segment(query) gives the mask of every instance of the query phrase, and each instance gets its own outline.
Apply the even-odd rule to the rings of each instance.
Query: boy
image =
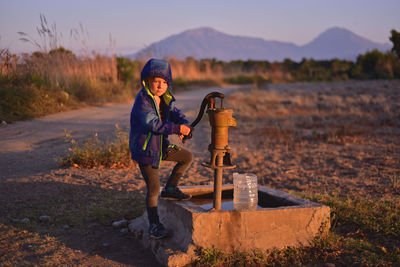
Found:
[[[155,59],[150,59],[145,65],[141,73],[141,81],[143,86],[137,95],[131,113],[130,125],[131,125],[129,146],[132,154],[132,159],[138,162],[140,169],[146,183],[147,188],[146,201],[146,206],[149,222],[149,232],[150,236],[157,239],[167,236],[168,232],[159,220],[157,208],[158,196],[160,188],[159,177],[159,167],[162,160],[172,161],[177,162],[166,184],[161,193],[161,197],[167,199],[174,199],[181,200],[190,199],[191,196],[182,192],[177,186],[178,182],[190,165],[193,159],[192,153],[183,148],[170,144],[168,140],[168,135],[173,134],[177,134],[182,140],[185,135],[189,135],[191,130],[184,115],[174,104],[175,98],[171,95],[172,82],[171,69],[169,63],[163,60]]]

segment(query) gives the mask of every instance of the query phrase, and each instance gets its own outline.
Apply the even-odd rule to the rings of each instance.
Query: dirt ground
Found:
[[[81,205],[76,209],[90,209],[88,202],[93,200],[98,203],[108,194],[119,195],[123,201],[127,192],[144,197],[145,185],[138,168],[124,169],[93,169],[59,168],[58,158],[66,154],[70,145],[66,141],[66,133],[72,135],[79,143],[97,134],[101,140],[112,140],[116,123],[120,128],[128,130],[131,103],[119,105],[110,105],[103,107],[88,108],[56,114],[33,120],[0,126],[0,205],[5,208],[0,210],[0,218],[2,238],[0,238],[0,254],[5,253],[5,263],[24,264],[29,263],[95,265],[110,266],[114,265],[141,266],[157,266],[158,264],[151,253],[143,248],[135,239],[112,228],[109,221],[86,226],[88,233],[82,232],[82,226],[65,230],[58,226],[63,223],[51,221],[47,226],[37,220],[38,215],[34,211],[47,211],[62,218],[68,216],[62,211],[53,210],[64,207],[59,203],[66,202],[71,191],[77,192],[71,202]],[[236,88],[208,88],[177,95],[178,107],[184,110],[189,120],[193,121],[203,98],[207,93],[217,90],[227,94]],[[211,173],[199,165],[200,159],[206,152],[208,145],[207,137],[199,133],[198,137],[185,145],[196,154],[196,161],[189,175],[196,173],[193,179],[188,179],[183,184],[196,184],[199,176],[204,180],[210,180]],[[32,249],[32,242],[18,242],[19,239],[32,239],[37,243],[47,243],[43,240],[53,235],[52,245],[37,244],[37,249]],[[165,173],[171,170],[172,164],[165,163],[160,172]],[[29,227],[16,221],[26,217],[30,219]],[[78,219],[66,220],[70,225],[79,224]],[[20,251],[19,255],[7,255],[7,250],[14,252]],[[172,137],[175,143],[181,143],[179,139]],[[51,247],[57,247],[57,254],[53,251]],[[0,266],[3,260],[0,256]],[[113,219],[120,220],[121,216]],[[28,207],[31,202],[32,208]]]
[[[229,102],[234,106],[239,106],[236,110],[241,124],[231,132],[232,147],[234,151],[243,151],[246,153],[235,153],[239,171],[247,171],[256,173],[263,184],[283,190],[305,191],[312,193],[337,193],[345,196],[390,198],[399,196],[400,186],[400,81],[358,81],[356,82],[314,83],[278,85],[272,85],[266,90],[255,91],[251,94],[239,92],[232,95]],[[246,105],[239,105],[244,98]]]
[[[237,90],[224,89],[225,94],[231,93],[225,104],[233,110],[239,126],[229,129],[230,144],[236,169],[224,172],[224,183],[232,183],[232,172],[251,172],[257,174],[260,184],[286,191],[339,194],[353,198],[358,197],[400,198],[400,81],[350,81],[346,82],[322,83],[271,84],[257,90],[246,88]],[[78,190],[81,196],[96,196],[97,191],[106,191],[112,194],[120,194],[122,199],[127,191],[144,195],[145,185],[137,168],[125,169],[93,169],[59,168],[56,158],[66,153],[67,147],[64,136],[65,130],[82,141],[96,133],[103,139],[111,137],[116,124],[127,129],[131,104],[126,104],[80,110],[53,115],[40,119],[1,126],[0,131],[0,204],[9,208],[10,203],[30,199],[36,204],[60,197],[69,190]],[[150,253],[142,248],[138,242],[127,235],[118,232],[109,225],[96,224],[86,233],[72,229],[66,233],[62,230],[55,237],[43,235],[47,231],[37,231],[43,238],[56,243],[59,253],[47,254],[67,259],[64,264],[94,265],[157,266],[157,264]],[[194,153],[195,159],[190,169],[182,180],[182,185],[210,184],[213,179],[213,172],[200,164],[209,159],[208,145],[210,141],[210,130],[206,116],[196,128],[193,139],[183,145]],[[179,94],[177,105],[184,110],[191,122],[196,117],[201,100],[211,89]],[[26,238],[35,234],[11,222],[18,213],[8,214],[0,211],[1,232],[17,231]],[[166,162],[161,168],[164,180],[173,166]],[[15,243],[0,238],[0,249]],[[22,247],[22,256],[27,257],[30,248]],[[36,252],[31,257],[47,257]],[[178,144],[178,138],[170,138]],[[84,197],[82,204],[86,209]]]

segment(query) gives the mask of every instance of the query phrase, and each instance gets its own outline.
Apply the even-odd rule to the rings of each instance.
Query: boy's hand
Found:
[[[192,137],[192,132],[194,129],[195,128],[185,125],[181,125],[181,133],[183,133],[179,135],[179,137],[182,141],[183,145],[185,143],[186,139],[191,139]],[[188,132],[187,132],[187,128],[190,130]],[[185,133],[182,131],[184,131],[188,134],[183,134]],[[185,127],[182,127],[183,126]],[[183,128],[185,129],[182,129]]]
[[[180,125],[180,131],[181,135],[185,135],[183,136],[189,135],[190,131],[191,133],[191,128],[189,126],[185,125],[181,124],[183,125]]]

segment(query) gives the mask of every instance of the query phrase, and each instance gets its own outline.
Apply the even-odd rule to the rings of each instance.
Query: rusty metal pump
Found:
[[[203,116],[206,105],[207,105],[207,112],[212,130],[211,135],[211,143],[208,149],[211,155],[210,161],[202,164],[204,166],[214,169],[214,184],[213,207],[216,211],[221,209],[222,181],[222,175],[223,169],[229,169],[237,167],[231,163],[231,150],[228,144],[228,127],[237,126],[237,122],[232,116],[233,110],[224,108],[223,105],[224,94],[217,92],[212,92],[206,96],[202,102],[199,113],[195,121],[190,125],[193,129]],[[220,98],[221,104],[219,108],[216,107],[215,98]]]

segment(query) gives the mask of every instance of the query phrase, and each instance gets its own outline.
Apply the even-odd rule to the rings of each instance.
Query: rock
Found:
[[[112,226],[116,228],[126,227],[128,225],[129,221],[124,219],[125,220],[116,221],[112,223]]]
[[[111,245],[109,243],[105,242],[103,242],[102,245],[104,247],[108,247]]]
[[[8,124],[7,123],[6,121],[1,121],[1,125],[3,126],[4,124],[4,126]]]
[[[127,233],[129,230],[129,228],[123,228],[119,231],[122,233]]]
[[[21,223],[26,223],[30,222],[30,219],[28,218],[24,218],[19,221]]]
[[[42,216],[41,217],[40,215],[39,220],[43,222],[44,221],[49,221],[50,220],[50,216],[44,215]]]
[[[70,226],[68,225],[63,225],[63,229],[65,230],[70,229]]]

